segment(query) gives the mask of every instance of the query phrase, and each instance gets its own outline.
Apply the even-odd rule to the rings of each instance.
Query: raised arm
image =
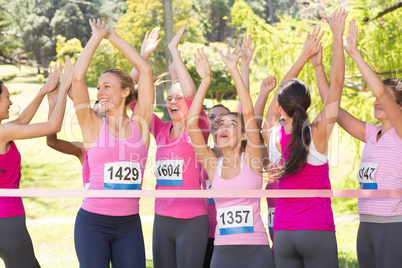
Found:
[[[361,56],[357,48],[357,27],[355,24],[354,20],[351,21],[352,26],[349,27],[349,31],[347,39],[347,43],[345,47],[345,50],[353,60],[356,64],[362,74],[370,89],[380,104],[391,124],[395,129],[399,136],[402,140],[402,113],[401,106],[394,99],[391,94],[376,73],[364,60]]]
[[[212,179],[216,169],[215,165],[211,165],[211,161],[217,161],[217,158],[214,152],[208,147],[204,137],[200,128],[198,124],[199,118],[202,108],[203,103],[206,93],[211,81],[211,73],[210,68],[207,57],[204,52],[203,48],[197,50],[197,54],[194,54],[194,63],[196,67],[197,72],[202,80],[197,92],[196,96],[195,96],[188,112],[187,119],[187,126],[188,130],[194,150],[199,160],[202,164],[204,168],[207,172],[209,178]]]
[[[259,132],[254,115],[253,103],[252,102],[248,91],[241,77],[237,67],[237,63],[241,55],[240,46],[239,46],[231,52],[229,45],[227,49],[226,55],[223,55],[222,51],[219,51],[222,60],[226,66],[235,84],[238,95],[241,103],[247,138],[246,157],[248,154],[247,161],[249,166],[255,173],[260,174],[262,168],[261,161],[256,161],[253,159],[261,159],[262,155],[260,144],[260,137]]]
[[[312,34],[308,33],[305,42],[303,46],[302,53],[288,72],[283,79],[281,83],[285,81],[293,78],[297,78],[302,69],[312,55],[318,53],[319,48],[321,39],[324,33],[324,30],[320,35],[320,26],[316,27],[318,28],[314,28]],[[279,124],[280,115],[278,109],[277,95],[276,93],[269,106],[264,124],[268,124],[270,126],[265,128],[269,128],[275,126]]]
[[[12,123],[12,122],[1,125],[0,138],[1,142],[7,142],[13,140],[34,138],[48,135],[52,133],[55,133],[60,131],[65,110],[67,94],[67,89],[71,86],[72,78],[72,71],[73,67],[71,62],[68,57],[65,62],[66,62],[65,70],[63,75],[61,79],[61,83],[60,87],[56,105],[53,112],[48,121],[42,123],[28,124],[24,125],[16,124]]]
[[[241,64],[241,76],[244,83],[248,91],[250,91],[249,77],[249,73],[250,69],[249,68],[251,60],[252,60],[253,54],[256,48],[256,44],[252,49],[252,39],[251,35],[245,35],[243,39],[242,48],[241,46],[242,51]]]
[[[145,139],[144,135],[149,137],[152,116],[153,112],[153,106],[155,98],[155,94],[153,80],[152,69],[149,63],[144,59],[141,56],[129,43],[115,32],[111,27],[109,33],[106,37],[126,58],[135,69],[139,71],[138,92],[138,100],[136,105],[133,110],[132,119],[141,133],[145,143],[149,146],[149,138]]]
[[[63,65],[62,64],[58,65],[56,64],[55,68],[53,71],[50,67],[49,73],[50,72],[49,78],[48,79],[44,86],[39,90],[39,92],[29,105],[27,106],[17,119],[9,122],[11,122],[15,124],[29,124],[32,119],[36,113],[45,95],[56,88],[62,74]]]
[[[57,133],[56,133],[46,136],[46,141],[48,146],[60,152],[76,156],[82,162],[83,151],[83,147],[82,143],[78,142],[70,142],[63,140],[57,138]],[[57,89],[47,94],[48,98],[49,108],[49,119],[53,112],[57,101],[58,95],[58,87]]]
[[[158,46],[161,39],[157,39],[159,38],[159,33],[160,29],[159,27],[155,27],[155,29],[154,27],[149,35],[148,36],[148,31],[146,32],[144,40],[142,44],[140,53],[141,57],[147,61],[152,53],[155,51]],[[134,68],[133,68],[130,74],[133,79],[137,84],[139,80],[139,72]]]
[[[181,58],[180,53],[178,49],[178,45],[183,35],[184,31],[186,27],[186,23],[180,27],[178,32],[172,39],[168,46],[172,56],[175,66],[180,84],[185,98],[189,100],[193,99],[197,91],[194,83],[184,63]]]
[[[365,142],[365,127],[366,123],[356,118],[348,112],[342,108],[339,108],[338,120],[337,121],[340,126],[344,129],[351,135],[356,138],[364,142]],[[315,70],[316,77],[319,93],[323,103],[329,90],[329,86],[325,72],[322,63],[322,47],[321,45],[319,52],[315,55],[311,57],[311,62]],[[349,24],[349,28],[352,26]]]
[[[98,124],[100,120],[91,107],[89,94],[85,80],[86,73],[95,52],[103,38],[109,33],[109,27],[99,20],[89,20],[92,31],[92,35],[78,59],[74,68],[72,90],[74,98],[73,99],[74,106],[78,121],[83,134],[84,142],[94,142],[99,132]]]
[[[256,120],[257,126],[260,129],[262,125],[264,108],[266,104],[268,97],[270,93],[276,86],[276,80],[275,76],[271,76],[269,77],[264,79],[261,84],[260,88],[260,92],[254,106],[254,112]]]
[[[337,120],[344,80],[345,66],[343,47],[343,40],[342,38],[345,27],[345,20],[347,16],[343,8],[338,8],[333,13],[329,21],[331,30],[333,34],[333,49],[330,76],[330,87],[323,101],[323,108],[314,121],[312,132],[313,141],[317,151],[323,154],[327,154],[327,146],[333,127]]]

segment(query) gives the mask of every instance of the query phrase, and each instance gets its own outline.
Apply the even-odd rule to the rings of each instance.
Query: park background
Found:
[[[179,48],[182,52],[182,56],[196,84],[200,81],[191,60],[196,48],[204,47],[210,62],[213,79],[205,103],[207,110],[217,103],[222,103],[232,110],[237,110],[236,92],[232,81],[218,55],[218,50],[229,44],[233,47],[236,42],[242,43],[244,34],[251,34],[257,47],[250,68],[250,93],[254,102],[258,96],[260,83],[266,76],[275,75],[279,82],[300,54],[307,31],[319,24],[326,32],[323,38],[324,51],[323,64],[329,78],[332,41],[327,18],[337,6],[345,6],[349,14],[347,23],[354,17],[358,26],[358,48],[364,58],[383,79],[390,77],[400,77],[401,53],[401,40],[399,36],[402,1],[339,1],[317,0],[313,1],[259,0],[189,0],[137,1],[101,0],[88,1],[70,0],[24,0],[8,1],[0,0],[0,79],[4,81],[12,95],[11,120],[15,118],[32,100],[46,80],[48,67],[68,55],[75,62],[90,36],[89,18],[102,18],[116,28],[119,34],[139,50],[146,31],[156,27],[161,27],[160,37],[162,41],[150,60],[155,77],[167,70],[167,59],[171,59],[166,45],[182,24],[186,23],[187,27]],[[81,203],[81,198],[24,198],[28,226],[34,245],[36,255],[42,267],[78,267],[73,240],[74,220]],[[81,168],[79,161],[72,156],[64,155],[46,146],[45,137],[15,142],[22,155],[22,177],[20,187],[26,189],[82,189]],[[356,174],[363,144],[352,138],[337,126],[330,139],[330,176],[333,189],[358,189]],[[356,198],[332,198],[332,205],[335,215],[340,267],[357,267],[355,244],[358,223]],[[346,76],[341,106],[360,119],[372,123],[378,123],[373,115],[373,96],[352,59],[345,54]],[[100,72],[111,67],[118,67],[130,72],[130,64],[105,40],[96,53],[86,76],[92,102],[96,101],[96,85]],[[152,250],[153,198],[143,198],[140,202],[140,213],[143,223],[148,267],[152,267]],[[312,105],[309,110],[310,118],[314,117],[323,106],[319,98],[313,66],[309,62],[299,76],[309,87],[312,93]],[[58,137],[71,141],[81,140],[81,132],[74,114],[72,102],[68,100],[64,125]],[[167,120],[167,112],[162,108],[170,81],[157,86],[155,113]],[[47,119],[48,104],[45,99],[32,122],[39,122]],[[143,189],[155,189],[155,179],[151,170],[146,170]],[[266,201],[261,200],[261,213],[266,225],[267,217]],[[149,153],[150,160],[155,154],[155,142],[152,141]]]

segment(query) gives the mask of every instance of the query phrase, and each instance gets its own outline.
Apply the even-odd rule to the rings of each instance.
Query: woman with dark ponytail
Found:
[[[270,156],[271,163],[278,163],[270,168],[270,180],[278,180],[280,189],[331,189],[327,153],[329,137],[336,122],[343,86],[345,69],[342,36],[344,31],[346,14],[344,9],[340,8],[334,12],[329,20],[330,28],[333,34],[333,54],[330,74],[331,86],[325,98],[322,110],[310,125],[307,110],[311,103],[310,91],[305,83],[296,78],[308,60],[318,52],[321,46],[320,28],[314,29],[312,34],[308,33],[301,55],[286,75],[278,88],[275,96],[269,107],[263,133]],[[334,222],[330,198],[278,198],[273,224],[274,238],[275,264],[276,268],[308,267],[338,267],[337,247]],[[281,116],[285,122],[282,127],[279,122]]]

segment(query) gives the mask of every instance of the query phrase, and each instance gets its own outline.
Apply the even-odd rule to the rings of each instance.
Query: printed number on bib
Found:
[[[206,190],[210,190],[211,188],[211,184],[209,179],[205,181],[206,183]],[[211,204],[215,204],[215,202],[213,198],[208,198],[208,203]]]
[[[157,180],[157,185],[164,186],[182,186],[183,184],[182,174],[183,172],[183,160],[163,160],[161,161],[156,161],[156,167],[154,171],[155,176]]]
[[[269,233],[273,233],[273,224],[275,211],[275,207],[271,207],[273,208],[268,208],[268,223]]]
[[[112,163],[106,163],[104,166],[104,189],[117,190],[138,190],[141,188],[142,176],[140,167],[140,163],[128,162],[114,162]]]
[[[221,208],[217,209],[217,220],[220,232],[220,235],[224,235],[244,233],[254,233],[253,217],[253,213],[252,206],[234,206],[226,208]]]
[[[362,162],[359,167],[359,169],[357,175],[357,179],[360,185],[360,189],[378,189],[378,186],[375,177],[376,171],[377,173],[378,164],[376,163]]]

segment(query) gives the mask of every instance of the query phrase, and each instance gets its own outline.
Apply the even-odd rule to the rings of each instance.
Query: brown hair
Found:
[[[0,80],[0,95],[2,92],[4,83],[2,83],[4,82]]]
[[[402,80],[401,80],[397,78],[390,78],[383,80],[384,85],[387,86],[392,89],[396,98],[396,101],[398,105],[402,105]]]
[[[289,158],[281,165],[269,169],[273,174],[271,178],[276,179],[298,172],[307,162],[307,156],[309,152],[309,147],[311,140],[310,131],[308,127],[309,125],[309,118],[307,112],[306,112],[311,103],[311,99],[309,90],[305,83],[298,79],[290,79],[281,84],[278,89],[278,103],[289,117],[293,118],[291,137],[289,145],[286,148],[282,155],[289,151]]]
[[[134,82],[131,76],[126,71],[116,68],[112,68],[102,72],[102,75],[106,73],[112,73],[117,75],[118,76],[121,87],[123,89],[129,88],[130,92],[130,93],[127,97],[125,103],[125,105],[127,105],[134,101],[137,101],[138,97],[138,92],[135,88]]]
[[[230,112],[224,115],[225,116],[233,115],[237,117],[241,125],[241,129],[242,133],[246,133],[244,119],[242,114],[237,112]],[[241,142],[241,149],[245,148],[247,144],[247,139]],[[223,104],[222,106],[224,107]]]

